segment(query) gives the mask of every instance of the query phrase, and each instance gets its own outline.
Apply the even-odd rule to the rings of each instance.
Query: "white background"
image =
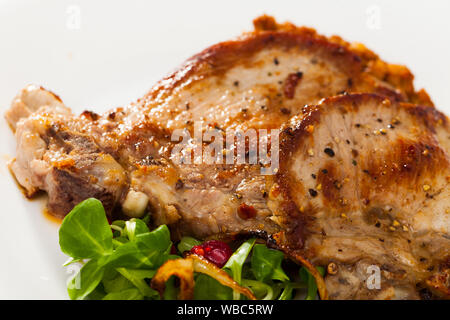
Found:
[[[28,83],[40,84],[60,95],[64,102],[78,112],[86,108],[101,111],[133,101],[143,94],[159,79],[192,55],[214,43],[232,38],[252,28],[251,20],[263,13],[273,15],[280,21],[288,20],[297,24],[313,27],[325,35],[337,34],[349,41],[362,42],[388,62],[406,64],[416,76],[416,87],[426,89],[439,109],[450,113],[450,0],[411,1],[312,0],[282,1],[191,0],[177,1],[10,1],[0,0],[0,111],[2,115],[17,92]],[[2,116],[0,122],[0,295],[0,299],[66,299],[65,284],[67,275],[61,265],[66,258],[59,251],[57,232],[58,225],[45,218],[42,213],[43,201],[26,201],[6,169],[6,162],[14,155],[15,141]]]

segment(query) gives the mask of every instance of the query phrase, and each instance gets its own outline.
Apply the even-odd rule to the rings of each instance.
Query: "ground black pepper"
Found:
[[[333,157],[335,156],[335,151],[334,153],[333,149],[329,148],[325,148],[324,151],[328,156]]]
[[[312,197],[316,197],[318,194],[318,192],[317,191],[313,189],[309,189],[309,192]]]

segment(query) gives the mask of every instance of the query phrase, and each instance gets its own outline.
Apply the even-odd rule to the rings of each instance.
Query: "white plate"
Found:
[[[123,105],[138,98],[157,80],[180,64],[186,58],[212,44],[239,35],[241,31],[250,30],[252,19],[263,13],[271,14],[281,21],[289,20],[297,24],[315,27],[321,34],[337,34],[350,41],[361,41],[387,61],[406,64],[416,76],[416,87],[425,87],[439,108],[450,114],[450,36],[450,1],[334,1],[243,1],[239,0],[217,1],[206,0],[170,1],[37,1],[0,0],[0,111],[2,115],[17,92],[28,83],[40,84],[60,95],[64,102],[78,113],[87,107],[100,112],[111,107]],[[15,154],[15,141],[2,116],[0,123],[0,222],[0,299],[66,299],[65,283],[68,275],[60,265],[66,260],[59,250],[57,233],[58,225],[46,219],[42,213],[43,201],[29,201],[24,198],[6,168],[6,161]]]

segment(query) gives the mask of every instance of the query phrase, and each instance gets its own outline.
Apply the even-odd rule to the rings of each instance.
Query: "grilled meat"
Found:
[[[354,110],[355,117],[367,116],[366,109],[380,99],[400,110],[403,103],[417,103],[428,107],[408,107],[418,113],[404,121],[419,121],[438,114],[425,91],[414,91],[413,76],[406,67],[385,63],[361,44],[350,44],[337,37],[326,38],[317,34],[313,29],[296,27],[291,24],[277,24],[273,18],[264,16],[254,20],[255,30],[235,40],[217,44],[191,58],[177,71],[162,80],[142,98],[136,102],[101,115],[86,111],[79,116],[73,115],[57,96],[39,87],[29,86],[17,96],[6,116],[16,135],[17,155],[10,168],[29,197],[42,189],[49,194],[48,211],[63,217],[78,202],[89,197],[100,198],[111,215],[114,208],[119,207],[130,216],[139,216],[150,210],[154,224],[169,224],[177,236],[188,234],[201,238],[227,236],[245,232],[262,232],[266,234],[286,234],[286,244],[292,250],[299,250],[317,263],[327,263],[335,258],[324,253],[332,244],[317,245],[325,250],[316,256],[315,239],[316,225],[309,221],[315,214],[301,211],[303,197],[314,196],[321,199],[320,191],[309,187],[307,194],[299,193],[297,199],[291,192],[300,185],[293,177],[297,174],[311,176],[311,168],[303,173],[296,169],[303,154],[281,159],[281,171],[276,177],[261,175],[261,164],[203,164],[180,165],[172,152],[178,141],[172,139],[178,128],[194,134],[196,122],[201,121],[205,127],[221,130],[276,129],[284,126],[282,155],[298,146],[287,146],[287,132],[296,132],[296,123],[302,123],[308,109],[304,105],[315,105],[324,97],[361,92],[373,93],[379,97],[361,98],[349,94],[346,99],[363,99],[361,110]],[[448,160],[448,139],[446,130],[434,130],[425,126],[435,140],[428,152],[435,161]],[[345,190],[354,197],[348,199],[356,209],[360,200],[355,178]],[[335,298],[348,298],[350,293],[340,293],[342,285],[329,280],[330,290]],[[320,152],[314,147],[328,142],[329,136],[317,136],[306,152]],[[358,277],[356,261],[335,261],[350,268],[349,274]],[[381,159],[398,156],[401,150],[388,150],[377,155]],[[354,147],[361,155],[372,152],[372,143]],[[329,206],[324,203],[320,224],[334,221],[325,213]],[[343,125],[336,128],[331,120],[330,135],[343,135]],[[381,194],[368,188],[367,195],[376,206],[375,196]],[[356,156],[345,154],[335,156],[351,162]],[[435,167],[435,176],[443,178],[445,169]],[[279,189],[281,178],[295,181]],[[381,107],[372,112],[384,120]],[[364,297],[362,288],[354,293],[353,297]],[[409,286],[414,282],[410,276],[404,283]],[[356,235],[356,230],[349,228],[349,235]],[[374,252],[372,261],[377,261],[379,254]],[[402,268],[395,260],[390,265]],[[374,162],[368,170],[381,164]],[[227,152],[235,152],[234,144]],[[441,253],[436,261],[443,261]],[[440,116],[445,125],[447,118]]]
[[[430,277],[448,267],[447,262],[450,257],[450,169],[449,144],[450,130],[448,119],[432,107],[423,107],[402,103],[394,103],[380,96],[368,94],[356,94],[325,99],[320,105],[306,107],[301,114],[292,118],[282,134],[280,169],[277,179],[282,200],[278,200],[288,241],[295,248],[302,244],[301,252],[314,263],[321,265],[332,265],[336,272],[327,277],[327,285],[331,298],[342,299],[369,298],[418,298],[416,284],[429,281]],[[364,280],[368,277],[366,269],[371,265],[381,267],[382,283],[381,290],[369,290]],[[442,289],[442,293],[448,294],[448,288]]]
[[[107,211],[111,212],[118,202],[125,186],[127,178],[125,170],[110,154],[102,152],[92,137],[82,131],[81,126],[86,122],[91,123],[84,116],[78,119],[74,117],[68,108],[64,106],[58,97],[40,87],[28,86],[17,96],[6,116],[11,126],[16,129],[17,147],[17,157],[11,164],[11,169],[20,185],[24,187],[27,196],[31,197],[40,190],[45,190],[49,195],[48,210],[56,216],[64,216],[79,202],[90,197],[96,197],[102,201]]]
[[[115,181],[113,186],[106,186],[102,179],[97,180],[98,192],[118,203],[126,198],[119,194],[130,186],[141,189],[132,182],[149,178],[145,183],[159,192],[146,192],[157,212],[174,212],[172,207],[164,208],[176,203],[179,209],[187,206],[175,200],[175,185],[178,180],[186,181],[187,186],[197,180],[202,180],[199,188],[212,187],[207,193],[223,199],[215,190],[234,191],[244,178],[243,171],[235,167],[209,168],[207,174],[202,173],[206,168],[173,168],[170,161],[171,135],[174,129],[187,128],[192,132],[194,121],[204,121],[206,126],[220,129],[277,128],[305,105],[316,103],[324,97],[352,91],[377,92],[396,100],[418,102],[428,105],[433,105],[424,91],[415,92],[412,83],[413,75],[404,67],[391,65],[382,61],[374,54],[360,45],[351,45],[336,37],[328,39],[307,28],[297,28],[289,23],[279,25],[271,17],[264,16],[255,20],[255,31],[244,35],[240,39],[215,45],[190,59],[176,72],[162,80],[142,99],[123,108],[118,108],[103,115],[87,112],[78,117],[72,114],[57,96],[41,88],[32,86],[26,88],[17,96],[5,117],[15,131],[18,144],[17,158],[11,169],[30,197],[39,189],[49,192],[54,189],[60,192],[64,188],[52,186],[59,179],[47,179],[47,174],[57,166],[86,182],[89,177],[84,167],[70,166],[72,157],[92,153],[104,156],[111,155],[112,170],[97,168],[108,181]],[[50,194],[52,212],[58,215],[66,214],[70,206],[64,199]],[[177,214],[166,217],[161,213],[158,221],[170,222],[176,218]],[[78,194],[88,195],[91,191],[80,192],[79,187],[73,194],[75,201],[81,200]],[[141,167],[152,168],[152,175],[138,173]],[[114,161],[122,167],[129,179],[123,179],[122,172]],[[61,148],[65,140],[71,140],[69,148]],[[92,184],[79,183],[81,187],[91,188]],[[235,181],[221,183],[231,176]],[[99,167],[91,160],[90,167]],[[198,179],[203,175],[212,179]],[[235,175],[239,170],[241,177]],[[219,173],[220,180],[214,176]]]

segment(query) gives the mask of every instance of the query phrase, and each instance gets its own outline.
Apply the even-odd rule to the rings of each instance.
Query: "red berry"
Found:
[[[206,255],[206,258],[210,261],[215,264],[219,267],[221,268],[225,265],[229,258],[229,256],[223,251],[219,249],[214,249]]]
[[[194,246],[190,252],[198,255],[203,256],[209,261],[220,267],[220,268],[224,266],[232,254],[231,248],[224,242],[216,240],[211,240],[205,242],[201,245]]]
[[[205,258],[211,262],[215,264],[220,268],[224,266],[232,254],[231,248],[224,242],[216,240],[211,240],[203,243],[203,248],[205,248]]]
[[[191,250],[191,253],[198,254],[196,255],[204,256],[204,250],[202,245],[196,245],[198,246],[194,246]]]

